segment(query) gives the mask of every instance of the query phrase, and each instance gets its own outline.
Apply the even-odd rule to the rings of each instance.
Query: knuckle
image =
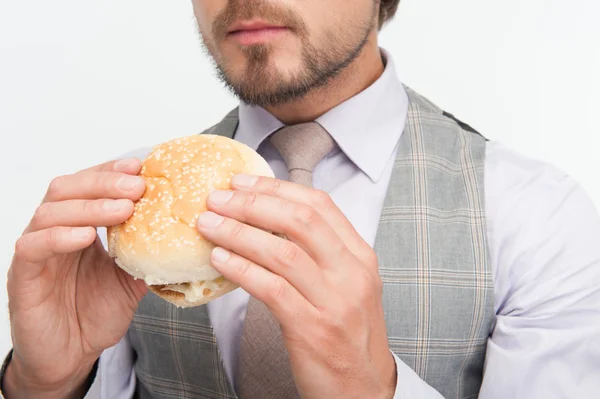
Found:
[[[273,178],[268,180],[269,181],[268,186],[266,190],[267,193],[275,196],[280,192],[282,183],[281,184],[281,180]]]
[[[250,208],[256,203],[257,197],[256,193],[252,192],[247,192],[243,194],[243,204],[245,208]]]
[[[376,252],[372,250],[369,248],[368,250],[364,251],[363,258],[366,263],[369,267],[372,266],[377,267],[379,262],[378,256],[377,256]]]
[[[357,279],[356,286],[356,297],[360,303],[365,303],[366,301],[370,301],[375,298],[378,288],[381,283],[377,281],[381,281],[378,275],[371,273],[366,270],[361,271],[356,274]]]
[[[83,201],[81,205],[81,209],[82,215],[88,215],[96,213],[98,211],[97,207],[98,208],[97,204],[92,201]],[[109,201],[110,200],[104,200],[105,203]]]
[[[50,204],[46,203],[41,203],[36,209],[33,216],[33,220],[37,223],[43,221],[48,217]]]
[[[118,185],[119,179],[116,175],[112,175],[106,172],[98,172],[94,173],[93,184],[97,187],[108,191],[112,189]]]
[[[249,260],[242,258],[240,258],[236,263],[237,265],[235,269],[236,273],[240,279],[244,279],[248,277],[251,272],[251,268],[252,264]]]
[[[281,242],[278,247],[276,251],[276,257],[279,263],[286,266],[293,266],[297,262],[299,255],[299,247],[293,243],[289,241],[285,240],[281,240]]]
[[[296,205],[292,213],[297,226],[306,226],[314,224],[315,221],[318,215],[317,211],[313,208],[309,206],[305,205]]]
[[[55,228],[51,228],[51,229],[46,230],[44,236],[45,246],[50,249],[55,248],[56,244],[57,243],[59,239],[58,234],[59,236],[59,230]]]
[[[15,257],[18,259],[23,259],[25,256],[29,242],[29,236],[27,235],[23,235],[17,239],[14,250],[15,252]]]
[[[285,280],[281,277],[278,276],[273,279],[273,281],[270,285],[269,289],[267,291],[267,296],[270,301],[276,302],[280,300],[284,297],[287,285]]]
[[[236,222],[234,222],[231,227],[230,230],[229,235],[234,239],[242,239],[245,233],[245,227],[242,223]]]
[[[341,259],[348,259],[349,255],[349,250],[346,244],[340,239],[341,240],[333,240],[333,242],[329,244],[329,251],[333,256],[334,254],[337,259],[343,260]]]
[[[64,186],[65,181],[68,177],[63,175],[53,178],[50,183],[47,190],[47,194],[52,197],[55,196],[61,192]]]
[[[345,322],[346,318],[342,312],[338,311],[334,312],[328,312],[322,315],[322,322],[319,324],[323,327],[322,335],[329,338],[338,336],[347,329],[347,325]]]
[[[329,208],[332,204],[331,198],[329,194],[322,190],[312,190],[310,198],[310,202],[313,207],[317,209],[325,209]]]

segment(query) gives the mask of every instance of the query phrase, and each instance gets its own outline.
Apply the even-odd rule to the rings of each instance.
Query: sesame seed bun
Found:
[[[219,189],[230,189],[231,178],[239,173],[273,177],[273,172],[265,160],[256,152],[242,143],[222,136],[203,134],[175,139],[154,147],[143,162],[140,175],[146,181],[146,192],[135,204],[133,215],[125,223],[107,228],[108,250],[117,265],[135,278],[144,280],[151,292],[179,307],[191,307],[201,305],[239,288],[219,274],[210,264],[210,256],[214,245],[203,237],[196,228],[196,221],[200,214],[206,210],[206,199],[210,192]]]

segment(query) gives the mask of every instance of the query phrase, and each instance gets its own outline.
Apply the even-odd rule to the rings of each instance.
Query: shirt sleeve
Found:
[[[494,277],[496,320],[487,348],[484,376],[480,394],[480,399],[529,398],[596,398],[600,390],[600,267],[600,217],[591,199],[580,185],[570,177],[550,166],[526,159],[503,148],[495,148],[488,158],[486,189],[487,187],[490,251]]]
[[[134,394],[136,385],[136,379],[133,364],[133,352],[126,335],[119,343],[112,347],[105,350],[100,357],[96,377],[90,387],[84,399],[132,399]]]
[[[95,365],[92,373],[90,377],[92,380],[89,388],[83,399],[132,399],[134,394],[136,381],[133,365],[133,359],[132,350],[125,336],[118,344],[104,351]],[[6,368],[12,357],[12,349],[4,360],[0,374],[0,380],[3,378]],[[4,395],[0,390],[0,399],[4,399]]]
[[[443,396],[423,380],[408,366],[392,352],[395,360],[397,371],[397,381],[396,388],[393,399],[443,399]]]

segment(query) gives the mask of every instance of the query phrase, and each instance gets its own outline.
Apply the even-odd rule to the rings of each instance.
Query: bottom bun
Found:
[[[222,277],[209,281],[201,281],[193,283],[186,283],[166,285],[148,285],[150,291],[164,300],[173,304],[181,308],[189,308],[203,305],[238,288],[238,286]]]

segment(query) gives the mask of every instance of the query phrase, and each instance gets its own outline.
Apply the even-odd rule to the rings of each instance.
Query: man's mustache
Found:
[[[259,18],[265,22],[284,26],[298,34],[302,35],[307,31],[304,23],[300,17],[291,10],[274,4],[268,0],[229,0],[225,8],[216,16],[212,29],[213,37],[219,40],[223,39],[227,36],[230,26],[237,21],[244,20],[249,20],[255,18]]]

